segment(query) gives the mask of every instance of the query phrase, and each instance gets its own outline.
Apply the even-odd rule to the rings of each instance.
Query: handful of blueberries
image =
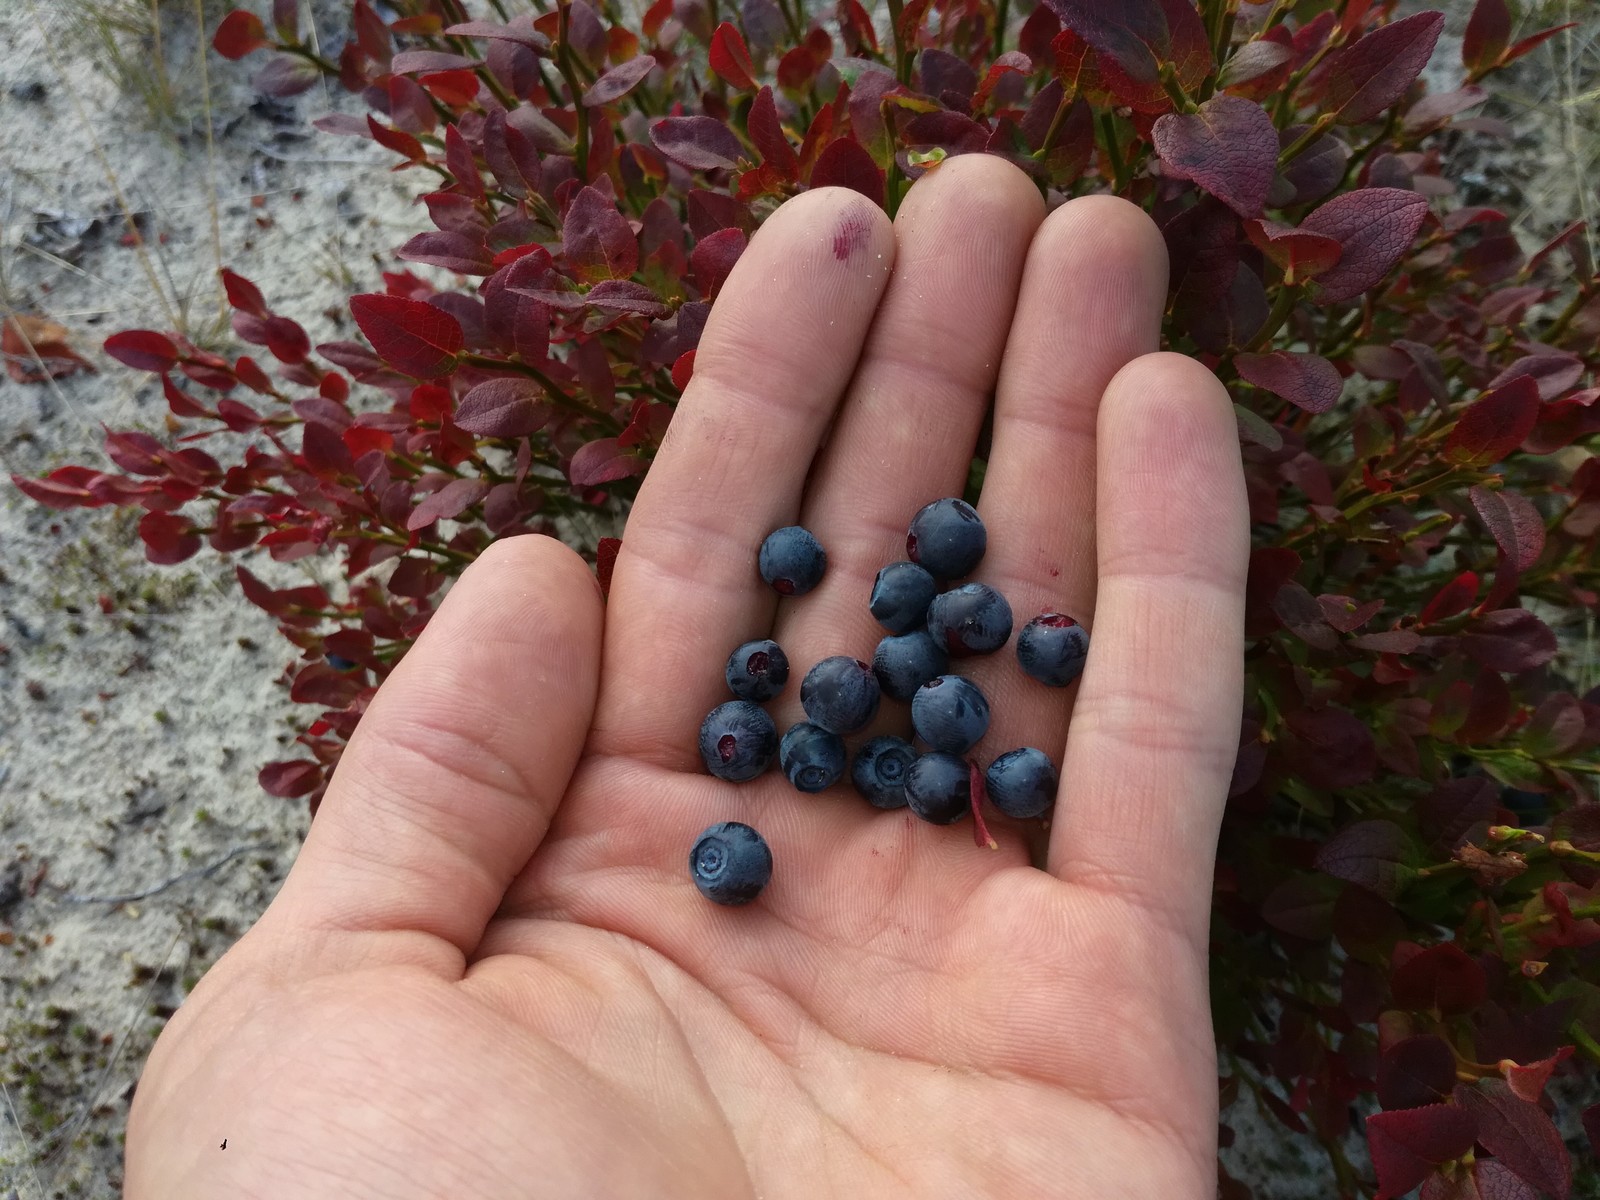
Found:
[[[776,642],[765,639],[743,643],[729,656],[724,677],[735,698],[714,708],[701,725],[698,744],[707,770],[720,779],[743,783],[766,773],[775,757],[789,782],[801,792],[819,793],[840,781],[847,768],[856,791],[878,809],[908,808],[927,822],[950,825],[971,810],[978,842],[996,848],[981,819],[980,804],[985,795],[999,811],[1018,820],[1043,816],[1053,806],[1058,777],[1049,755],[1034,747],[1015,748],[995,758],[985,772],[969,754],[989,729],[989,702],[972,679],[949,672],[950,659],[993,653],[1010,640],[1014,616],[1001,593],[983,583],[964,583],[942,591],[939,586],[972,573],[986,552],[986,530],[976,511],[961,499],[947,498],[927,504],[914,516],[907,535],[907,561],[891,563],[878,572],[868,609],[888,633],[878,644],[871,664],[846,656],[827,657],[812,667],[801,683],[800,699],[807,718],[780,736],[763,704],[779,695],[789,678],[789,658]],[[723,822],[702,832],[689,857],[692,874],[703,895],[719,904],[738,905],[753,901],[771,877],[772,855],[760,833],[740,822]],[[1017,660],[1024,671],[1047,686],[1064,687],[1081,675],[1088,648],[1088,633],[1068,615],[1047,611],[1025,624],[1017,640]],[[802,595],[817,587],[826,569],[826,552],[810,531],[791,525],[768,535],[757,560],[762,579],[786,597]],[[910,704],[912,727],[926,751],[895,735],[873,736],[849,755],[843,738],[871,724],[884,696]]]

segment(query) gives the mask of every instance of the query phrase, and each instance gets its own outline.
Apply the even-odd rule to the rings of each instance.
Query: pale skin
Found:
[[[497,542],[466,572],[362,721],[281,892],[259,921],[202,980],[161,1035],[139,1082],[128,1129],[125,1194],[133,1199],[542,1197],[1207,1200],[1215,1194],[1216,1080],[1205,957],[1214,846],[1240,727],[1247,509],[1232,408],[1209,371],[1157,348],[1167,268],[1160,235],[1138,209],[1106,196],[1076,200],[1048,215],[1033,184],[1004,161],[973,155],[949,161],[912,189],[894,222],[853,192],[823,188],[790,201],[761,227],[716,301],[686,394],[628,521],[608,603],[574,552],[534,535]],[[977,576],[1005,592],[1021,620],[1054,607],[1092,628],[1092,655],[1077,686],[1049,690],[1022,675],[1011,648],[962,665],[988,692],[996,718],[979,756],[1036,744],[1063,765],[1058,810],[1047,831],[994,819],[997,852],[974,845],[971,820],[945,828],[868,807],[847,787],[801,796],[775,772],[740,786],[704,774],[694,737],[703,714],[726,697],[721,664],[738,641],[772,635],[787,649],[796,673],[773,709],[781,730],[799,717],[797,678],[822,656],[869,656],[879,635],[865,604],[877,567],[902,556],[908,518],[927,500],[959,493],[990,400],[994,439],[980,504],[990,548]],[[776,859],[772,884],[747,908],[714,907],[691,884],[687,849],[704,826],[733,818],[762,830]],[[821,588],[783,602],[757,578],[754,552],[771,528],[799,522],[816,532],[831,557]]]

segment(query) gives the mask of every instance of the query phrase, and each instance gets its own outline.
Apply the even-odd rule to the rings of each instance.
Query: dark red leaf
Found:
[[[662,319],[670,315],[671,309],[657,294],[646,285],[629,280],[605,280],[596,285],[582,298],[587,305],[614,313],[624,313]],[[740,231],[721,231],[731,233]]]
[[[1286,879],[1269,893],[1261,905],[1261,917],[1277,930],[1308,940],[1326,940],[1331,934],[1334,905],[1340,885],[1335,881],[1313,874],[1300,874]]]
[[[268,794],[282,798],[296,798],[310,793],[322,782],[323,770],[320,764],[309,760],[287,760],[269,763],[262,767],[258,774],[258,783]]]
[[[414,531],[422,529],[441,519],[454,519],[481,500],[489,491],[489,485],[485,480],[474,478],[460,478],[452,480],[443,487],[427,496],[413,510],[407,522],[407,530]]]
[[[592,282],[607,279],[626,279],[638,268],[638,244],[631,227],[618,210],[614,201],[595,187],[589,186],[578,191],[567,211],[563,226],[564,251],[568,262],[581,280]]]
[[[1378,1182],[1377,1200],[1394,1200],[1422,1184],[1437,1165],[1460,1157],[1473,1147],[1475,1139],[1474,1120],[1459,1107],[1446,1103],[1372,1114],[1365,1122],[1368,1143]]]
[[[473,388],[460,400],[453,417],[454,423],[467,432],[486,437],[518,437],[533,433],[549,420],[552,410],[542,402],[543,391],[530,380],[512,379],[492,379]]]
[[[1343,381],[1336,367],[1326,359],[1316,354],[1286,351],[1274,351],[1266,354],[1237,354],[1232,361],[1241,378],[1254,385],[1263,388],[1311,413],[1327,412],[1336,404],[1342,391]]]
[[[138,524],[139,535],[145,546],[146,557],[150,562],[162,565],[172,565],[186,560],[198,552],[203,544],[201,537],[194,532],[191,521],[172,513],[153,511],[145,514]]]
[[[829,144],[819,157],[811,173],[810,187],[838,186],[857,191],[881,207],[884,203],[884,174],[862,146],[850,138],[840,138]]]
[[[1269,114],[1255,101],[1220,93],[1203,103],[1194,114],[1166,114],[1156,119],[1151,134],[1166,173],[1198,183],[1245,219],[1260,215],[1276,172],[1279,144],[1278,133]]]
[[[1493,781],[1481,776],[1471,776],[1445,781],[1431,793],[1417,801],[1419,825],[1424,836],[1430,839],[1435,848],[1447,855],[1492,818],[1498,806],[1499,789]]]
[[[753,91],[756,86],[754,79],[755,71],[747,45],[736,27],[730,22],[724,21],[717,27],[712,36],[709,49],[709,64],[712,71],[738,91]]]
[[[697,242],[690,256],[690,265],[697,285],[706,299],[712,299],[727,278],[746,246],[747,240],[742,230],[736,229],[720,230]]]
[[[1393,899],[1414,873],[1409,863],[1412,852],[1410,841],[1404,831],[1393,822],[1379,819],[1358,822],[1340,831],[1319,849],[1315,862],[1317,868],[1332,876],[1359,884],[1389,899]]]
[[[254,14],[244,10],[235,10],[228,13],[220,23],[212,40],[213,48],[224,58],[234,60],[242,58],[255,50],[271,44],[263,22]]]
[[[1337,238],[1309,232],[1263,219],[1252,219],[1244,222],[1244,229],[1251,242],[1285,273],[1285,283],[1297,283],[1317,276],[1333,268],[1340,260],[1343,248]]]
[[[799,162],[794,150],[783,131],[777,113],[771,87],[763,87],[752,102],[748,118],[748,134],[765,164],[776,169],[785,181],[794,181],[799,175]]]
[[[1464,33],[1461,53],[1463,65],[1474,75],[1479,75],[1498,63],[1509,43],[1512,23],[1506,0],[1477,0],[1470,16]]]
[[[1485,998],[1487,982],[1482,967],[1455,944],[1447,942],[1436,945],[1414,954],[1393,971],[1391,981],[1394,1002],[1399,1007],[1417,1011],[1437,1010],[1446,1015],[1468,1012],[1477,1007]]]
[[[1485,394],[1475,401],[1460,415],[1447,440],[1443,452],[1446,460],[1463,466],[1482,467],[1496,463],[1514,451],[1532,432],[1541,411],[1537,383],[1531,376],[1517,376],[1504,385]]]
[[[1517,1097],[1502,1079],[1482,1079],[1475,1085],[1457,1084],[1454,1101],[1475,1119],[1477,1126],[1476,1140],[1509,1170],[1529,1184],[1561,1200],[1567,1200],[1572,1184],[1571,1158],[1554,1123],[1540,1106]]]
[[[136,369],[162,373],[169,371],[177,363],[178,349],[170,339],[157,332],[145,330],[129,330],[111,335],[104,343],[104,351],[119,362]]]
[[[1394,629],[1365,634],[1351,639],[1349,644],[1355,648],[1385,654],[1409,654],[1414,652],[1420,647],[1422,640],[1420,635],[1410,629]]]
[[[593,487],[641,473],[649,466],[645,460],[629,454],[621,448],[616,438],[607,438],[591,442],[581,447],[574,455],[568,467],[569,478],[575,486]]]
[[[689,350],[680,355],[674,364],[671,371],[671,377],[674,388],[681,393],[687,386],[692,377],[695,354],[695,350]]]
[[[686,167],[695,170],[711,170],[733,168],[744,153],[736,135],[723,123],[710,116],[665,117],[649,126],[649,135],[652,142],[663,154]]]
[[[949,110],[929,113],[918,113],[904,126],[902,143],[909,147],[936,146],[944,148],[950,155],[981,152],[986,148],[990,135],[989,127],[963,114]]]
[[[379,144],[402,155],[411,162],[420,162],[426,159],[426,152],[421,142],[405,131],[380,124],[372,115],[367,114],[367,125],[374,140]]]
[[[1386,1109],[1416,1108],[1448,1100],[1456,1082],[1456,1060],[1450,1045],[1442,1038],[1432,1035],[1418,1035],[1403,1039],[1387,1049],[1380,1059],[1376,1081],[1376,1091],[1379,1103]]]
[[[1469,489],[1469,498],[1506,559],[1518,573],[1524,572],[1537,561],[1544,548],[1546,532],[1543,517],[1528,499],[1520,493],[1504,490],[1493,491],[1482,485],[1475,485]]]
[[[1366,188],[1342,194],[1322,205],[1301,222],[1300,230],[1335,238],[1343,248],[1338,264],[1317,278],[1318,296],[1323,302],[1336,303],[1353,299],[1379,283],[1409,250],[1428,213],[1427,200],[1417,193],[1395,188]]]
[[[1330,55],[1326,67],[1328,83],[1323,110],[1335,113],[1343,124],[1359,124],[1376,118],[1402,98],[1424,68],[1444,26],[1444,14],[1430,11],[1413,15],[1377,29]]]
[[[414,378],[429,378],[446,374],[453,370],[465,342],[463,331],[454,318],[424,301],[383,294],[359,294],[350,299],[351,312],[359,328],[385,363]]]
[[[1581,1121],[1584,1129],[1588,1137],[1591,1148],[1596,1157],[1600,1159],[1600,1102],[1582,1110]]]
[[[1584,361],[1576,355],[1562,352],[1546,352],[1518,358],[1488,383],[1487,388],[1494,389],[1522,376],[1532,377],[1538,384],[1540,399],[1547,402],[1555,399],[1582,380],[1586,367]]]
[[[1294,747],[1291,758],[1295,770],[1313,787],[1335,789],[1353,786],[1364,782],[1371,777],[1375,765],[1374,744],[1370,728],[1347,711],[1333,706],[1317,710],[1302,710],[1292,713],[1286,721],[1290,744]]]
[[[1535,759],[1546,759],[1563,755],[1577,746],[1586,738],[1587,718],[1581,702],[1569,693],[1555,692],[1542,699],[1534,710],[1522,732],[1522,749]]]
[[[1480,580],[1477,574],[1469,570],[1463,572],[1441,588],[1422,609],[1418,619],[1419,625],[1425,625],[1457,615],[1472,606],[1480,586]]]
[[[270,351],[279,361],[292,365],[302,363],[310,356],[311,344],[308,336],[299,324],[288,318],[271,315],[264,323],[265,343]]]
[[[635,57],[612,68],[599,77],[583,95],[583,104],[587,107],[597,107],[611,104],[625,96],[641,83],[658,64],[653,56],[647,54]]]
[[[1459,643],[1467,655],[1492,670],[1515,674],[1542,666],[1554,657],[1558,648],[1556,637],[1546,624],[1531,612],[1523,609],[1500,609],[1485,614],[1459,636]]]
[[[264,320],[272,315],[259,288],[253,282],[224,267],[220,273],[229,304],[234,308]]]
[[[609,596],[613,569],[621,544],[620,539],[609,537],[599,539],[596,555],[596,569],[598,582],[603,595]]]
[[[492,256],[480,237],[476,239],[463,233],[433,231],[416,234],[399,250],[398,256],[405,260],[435,266],[462,274],[483,276],[491,274],[494,269]]]

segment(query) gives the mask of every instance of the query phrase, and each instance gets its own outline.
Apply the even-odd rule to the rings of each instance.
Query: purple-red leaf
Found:
[[[461,233],[433,231],[416,234],[399,250],[398,256],[404,260],[422,263],[469,275],[489,275],[493,270],[492,257],[480,238],[474,238]]]
[[[1498,62],[1509,44],[1512,22],[1506,0],[1477,0],[1470,16],[1464,33],[1461,52],[1463,65],[1474,75],[1480,75]]]
[[[598,78],[584,94],[583,103],[585,107],[595,107],[610,104],[624,97],[643,81],[657,65],[656,59],[649,54],[638,56],[610,69]]]
[[[1275,351],[1265,354],[1239,354],[1234,357],[1234,365],[1241,378],[1254,385],[1263,388],[1311,413],[1324,413],[1336,404],[1342,391],[1343,381],[1336,367],[1326,359],[1316,354],[1286,351]]]
[[[1490,389],[1497,388],[1520,376],[1531,376],[1538,385],[1540,399],[1547,402],[1554,400],[1581,381],[1586,369],[1585,361],[1575,354],[1548,351],[1519,358],[1504,369],[1486,386]]]
[[[1448,1042],[1436,1035],[1418,1035],[1403,1039],[1387,1049],[1380,1058],[1376,1080],[1376,1092],[1380,1105],[1389,1110],[1420,1107],[1448,1100],[1456,1081],[1456,1059]]]
[[[573,456],[568,469],[569,479],[576,486],[593,487],[641,473],[649,466],[647,462],[626,452],[615,438],[605,438],[585,444]]]
[[[161,373],[167,372],[176,364],[178,353],[176,345],[167,337],[157,332],[145,330],[128,330],[111,335],[104,343],[104,352],[121,363],[135,369]]]
[[[384,294],[362,294],[351,297],[350,308],[357,325],[383,361],[397,370],[417,378],[429,378],[449,373],[456,366],[456,357],[464,347],[464,334],[458,322],[440,309],[419,300]]]
[[[1487,90],[1477,85],[1469,84],[1453,91],[1429,94],[1418,101],[1407,110],[1402,126],[1404,132],[1414,134],[1486,101],[1488,97]]]
[[[747,240],[741,229],[722,229],[698,241],[690,255],[690,266],[696,283],[705,299],[712,299],[728,276],[745,248]]]
[[[451,481],[437,491],[426,496],[412,512],[407,522],[407,529],[412,532],[425,528],[441,519],[454,519],[481,500],[489,491],[489,483],[479,478],[458,478]]]
[[[1520,673],[1546,664],[1556,655],[1558,644],[1554,632],[1533,613],[1523,609],[1500,609],[1486,613],[1459,635],[1459,644],[1467,655],[1491,670],[1509,673]]]
[[[589,306],[612,312],[633,314],[654,318],[663,318],[670,315],[671,309],[659,296],[646,285],[630,280],[605,280],[595,285],[581,299]]]
[[[1320,848],[1314,861],[1317,868],[1332,876],[1361,885],[1388,899],[1393,899],[1414,872],[1408,863],[1411,851],[1410,841],[1404,831],[1392,821],[1378,819],[1358,822],[1340,831]]]
[[[1572,1162],[1558,1129],[1540,1106],[1517,1097],[1502,1079],[1483,1079],[1475,1085],[1458,1084],[1455,1090],[1455,1102],[1477,1122],[1476,1140],[1509,1170],[1526,1182],[1560,1200],[1567,1200],[1572,1184]]]
[[[1194,114],[1166,114],[1155,120],[1152,136],[1166,174],[1195,181],[1243,217],[1250,218],[1260,215],[1276,172],[1279,144],[1278,133],[1269,114],[1255,101],[1219,93],[1202,104]]]
[[[564,219],[563,236],[565,257],[580,279],[590,282],[608,279],[623,279],[632,275],[639,265],[637,240],[630,226],[609,197],[594,186],[586,186],[574,196]]]
[[[530,380],[504,378],[487,381],[473,388],[460,400],[453,417],[454,423],[463,430],[479,436],[500,438],[523,436],[535,432],[549,420],[552,410],[541,402],[543,393],[539,387]]]
[[[1322,205],[1301,222],[1300,230],[1335,238],[1343,248],[1338,264],[1317,278],[1319,299],[1328,303],[1344,302],[1360,295],[1379,283],[1409,250],[1428,213],[1427,200],[1418,193],[1396,188],[1367,188],[1342,194]]]
[[[1378,28],[1332,54],[1327,62],[1328,84],[1324,107],[1344,124],[1359,124],[1376,118],[1402,98],[1426,65],[1445,23],[1443,14],[1429,10]]]
[[[1502,490],[1496,491],[1480,485],[1469,488],[1469,498],[1503,554],[1517,572],[1526,571],[1539,557],[1545,545],[1546,532],[1543,517],[1528,499],[1520,493]]]
[[[764,164],[773,168],[787,181],[794,181],[799,175],[799,158],[782,130],[771,87],[763,87],[752,102],[748,118],[748,133]]]
[[[1369,1148],[1378,1181],[1377,1200],[1394,1200],[1422,1184],[1437,1165],[1462,1156],[1473,1147],[1476,1132],[1473,1119],[1459,1107],[1447,1103],[1377,1113],[1369,1116],[1365,1124]]]
[[[286,98],[301,94],[315,86],[320,77],[316,67],[297,57],[287,54],[278,54],[271,57],[252,79],[252,85],[262,94],[276,98]]]
[[[684,166],[696,170],[732,169],[743,155],[743,150],[736,136],[724,123],[711,116],[665,117],[649,126],[649,135],[652,142],[663,154]]]
[[[1244,229],[1251,242],[1284,272],[1285,282],[1292,284],[1313,278],[1333,268],[1339,262],[1343,248],[1336,238],[1295,228],[1264,219],[1251,219],[1244,222]]]
[[[550,48],[550,40],[544,35],[531,28],[523,28],[482,21],[469,21],[448,27],[442,32],[452,36],[508,41],[525,47],[538,53],[547,52]]]
[[[1446,1015],[1468,1012],[1477,1007],[1485,998],[1487,981],[1482,967],[1455,944],[1446,942],[1415,953],[1394,970],[1391,981],[1394,1002],[1398,1007],[1418,1011],[1436,1010]]]
[[[258,773],[258,783],[270,795],[282,798],[295,798],[308,794],[319,785],[323,777],[323,769],[320,764],[309,760],[286,760],[265,764]]]
[[[820,156],[812,170],[809,183],[813,187],[838,186],[857,191],[882,208],[885,197],[883,172],[860,144],[849,138],[841,138],[830,143]]]
[[[423,49],[405,51],[395,54],[390,65],[391,73],[399,75],[436,72],[475,68],[481,64],[478,60],[447,52]]]
[[[1498,462],[1519,447],[1532,431],[1541,413],[1537,382],[1530,376],[1517,376],[1502,386],[1487,393],[1471,404],[1459,417],[1445,444],[1443,455],[1447,461],[1463,466],[1482,467]]]

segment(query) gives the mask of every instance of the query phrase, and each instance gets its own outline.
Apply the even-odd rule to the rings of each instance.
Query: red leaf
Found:
[[[272,316],[265,321],[266,344],[270,352],[282,362],[292,365],[302,363],[309,357],[311,346],[308,336],[299,324],[288,318]]]
[[[234,10],[227,14],[220,23],[212,40],[213,48],[223,57],[230,60],[237,60],[256,50],[271,45],[262,21],[252,13],[244,10]]]
[[[462,274],[485,276],[491,274],[495,268],[492,257],[481,237],[474,238],[462,233],[435,231],[416,234],[399,250],[398,256],[405,260],[435,266]]]
[[[1511,30],[1511,16],[1505,0],[1477,0],[1467,23],[1462,42],[1462,63],[1472,75],[1480,75],[1498,63],[1509,42]]]
[[[1402,1039],[1387,1049],[1380,1059],[1376,1080],[1376,1092],[1381,1106],[1389,1110],[1421,1107],[1447,1100],[1456,1082],[1456,1060],[1450,1045],[1443,1038],[1432,1035],[1418,1035]]]
[[[1477,1141],[1520,1179],[1560,1200],[1567,1200],[1572,1184],[1571,1158],[1555,1125],[1540,1106],[1517,1097],[1502,1079],[1483,1079],[1474,1086],[1459,1084],[1455,1090],[1455,1102],[1477,1122]]]
[[[391,128],[378,123],[372,115],[368,113],[367,124],[374,140],[379,144],[402,155],[411,162],[420,162],[426,159],[426,152],[420,141],[409,133],[396,128]]]
[[[628,278],[638,267],[638,244],[631,227],[610,198],[593,185],[578,190],[567,211],[563,226],[563,240],[566,259],[580,279],[588,282]]]
[[[459,322],[438,308],[419,300],[383,294],[361,294],[351,297],[350,308],[356,323],[383,361],[397,370],[417,378],[429,378],[447,374],[456,367],[456,358],[466,343]]]
[[[407,529],[412,532],[425,528],[441,519],[454,519],[481,500],[489,492],[489,485],[485,480],[474,478],[459,478],[452,480],[443,487],[427,496],[413,510],[407,522]]]
[[[322,782],[323,770],[321,764],[308,760],[286,760],[265,764],[258,773],[258,783],[268,794],[282,798],[296,798],[312,791]]]
[[[1546,41],[1560,33],[1577,26],[1576,22],[1553,27],[1536,33],[1515,43],[1504,55],[1503,62],[1508,64],[1524,56]]]
[[[1369,820],[1356,823],[1342,830],[1322,846],[1316,855],[1315,866],[1329,875],[1359,884],[1389,899],[1393,899],[1413,873],[1407,861],[1411,853],[1410,840],[1399,826],[1387,820]]]
[[[1332,237],[1341,243],[1343,252],[1337,265],[1317,278],[1318,292],[1322,302],[1337,303],[1355,298],[1379,283],[1408,251],[1428,212],[1427,200],[1417,193],[1397,188],[1367,188],[1342,194],[1322,205],[1301,222],[1300,230]]]
[[[723,21],[712,35],[709,50],[710,69],[738,91],[753,91],[756,86],[754,79],[755,71],[748,48],[736,27],[731,22]]]
[[[202,539],[194,533],[191,523],[186,519],[173,513],[154,511],[145,514],[138,526],[139,536],[144,543],[147,560],[157,564],[170,565],[184,561],[202,549]]]
[[[132,330],[112,334],[104,343],[104,351],[119,362],[136,369],[162,373],[169,371],[176,363],[179,350],[170,339],[157,332],[145,330]]]
[[[1365,1124],[1369,1147],[1378,1180],[1377,1200],[1393,1200],[1423,1183],[1435,1166],[1464,1155],[1475,1143],[1475,1131],[1473,1119],[1456,1105],[1436,1104],[1422,1107],[1376,1113],[1368,1117]]]
[[[748,118],[747,129],[751,140],[766,165],[776,170],[785,182],[792,182],[798,178],[799,162],[794,150],[783,131],[777,113],[771,87],[763,87],[752,102]]]
[[[1472,606],[1480,586],[1480,580],[1477,574],[1469,570],[1463,572],[1441,588],[1424,607],[1419,615],[1418,624],[1422,626],[1457,615]]]
[[[607,438],[587,443],[575,453],[568,467],[569,480],[576,486],[592,487],[641,473],[648,467],[647,461],[624,452],[616,438]]]
[[[1486,393],[1468,407],[1460,416],[1447,439],[1443,452],[1446,460],[1463,466],[1484,467],[1500,461],[1521,445],[1532,431],[1541,413],[1537,382],[1530,376],[1519,376],[1499,388]]]
[[[1518,1098],[1531,1103],[1539,1103],[1545,1088],[1556,1067],[1575,1052],[1572,1044],[1561,1047],[1556,1053],[1535,1062],[1523,1065],[1508,1059],[1501,1061],[1498,1065],[1510,1089]]]
[[[1262,210],[1276,172],[1279,147],[1278,132],[1270,116],[1257,102],[1221,93],[1204,102],[1194,114],[1164,114],[1154,122],[1152,138],[1167,174],[1196,182],[1246,219],[1258,216]]]
[[[689,350],[681,354],[671,369],[671,378],[674,388],[681,393],[687,386],[692,377],[695,354],[695,350]]]
[[[625,96],[641,83],[657,65],[657,59],[647,54],[635,57],[614,67],[602,74],[584,94],[583,103],[585,107],[596,107],[611,104]]]
[[[478,77],[475,71],[469,68],[432,72],[418,76],[418,83],[444,105],[453,108],[463,108],[475,102],[480,86]]]
[[[452,419],[459,428],[475,435],[489,437],[518,437],[533,433],[544,425],[552,414],[552,410],[541,402],[542,390],[531,381],[515,379],[494,379],[472,388],[461,400]]]
[[[810,180],[810,187],[838,186],[857,191],[881,207],[884,203],[884,174],[861,144],[849,138],[841,138],[830,143],[823,151],[812,170]]]
[[[1342,391],[1343,381],[1336,367],[1326,359],[1316,354],[1285,351],[1274,351],[1266,354],[1237,354],[1232,361],[1240,376],[1248,382],[1271,392],[1312,413],[1326,412],[1336,404]]]
[[[99,477],[97,473],[80,466],[69,466],[56,469],[42,479],[32,479],[13,474],[10,478],[15,487],[35,501],[55,509],[68,509],[78,507],[99,507],[105,502],[96,498],[86,485]]]
[[[259,288],[251,281],[227,268],[222,268],[220,274],[229,304],[234,308],[264,320],[272,315]]]
[[[1244,229],[1251,242],[1285,273],[1285,283],[1296,283],[1312,278],[1333,268],[1341,258],[1342,246],[1337,238],[1310,232],[1262,219],[1252,219],[1244,222]]]
[[[1555,635],[1544,622],[1532,613],[1522,609],[1501,609],[1485,614],[1459,636],[1459,644],[1467,655],[1489,669],[1509,673],[1520,673],[1546,664],[1556,655],[1558,644]]]
[[[724,229],[711,234],[697,242],[690,256],[690,266],[696,283],[705,299],[712,299],[729,275],[748,242],[742,229]]]
[[[597,578],[603,595],[609,596],[614,564],[621,546],[620,539],[610,537],[600,538],[597,546],[596,559]]]
[[[666,117],[649,126],[649,135],[652,142],[663,154],[684,166],[694,170],[711,170],[732,168],[743,155],[743,150],[737,138],[725,124],[711,116]]]
[[[1391,981],[1394,1002],[1399,1007],[1416,1011],[1437,1010],[1446,1015],[1468,1012],[1477,1007],[1485,998],[1487,983],[1483,968],[1455,944],[1446,942],[1433,946],[1413,955],[1393,971]]]
[[[1494,491],[1479,484],[1469,488],[1469,498],[1505,558],[1518,573],[1525,571],[1536,562],[1544,548],[1546,532],[1543,517],[1528,499],[1520,493],[1502,490]]]
[[[1444,25],[1444,14],[1430,11],[1413,15],[1377,29],[1330,55],[1326,69],[1328,82],[1323,111],[1335,113],[1343,124],[1358,124],[1376,118],[1402,98],[1427,63]]]

